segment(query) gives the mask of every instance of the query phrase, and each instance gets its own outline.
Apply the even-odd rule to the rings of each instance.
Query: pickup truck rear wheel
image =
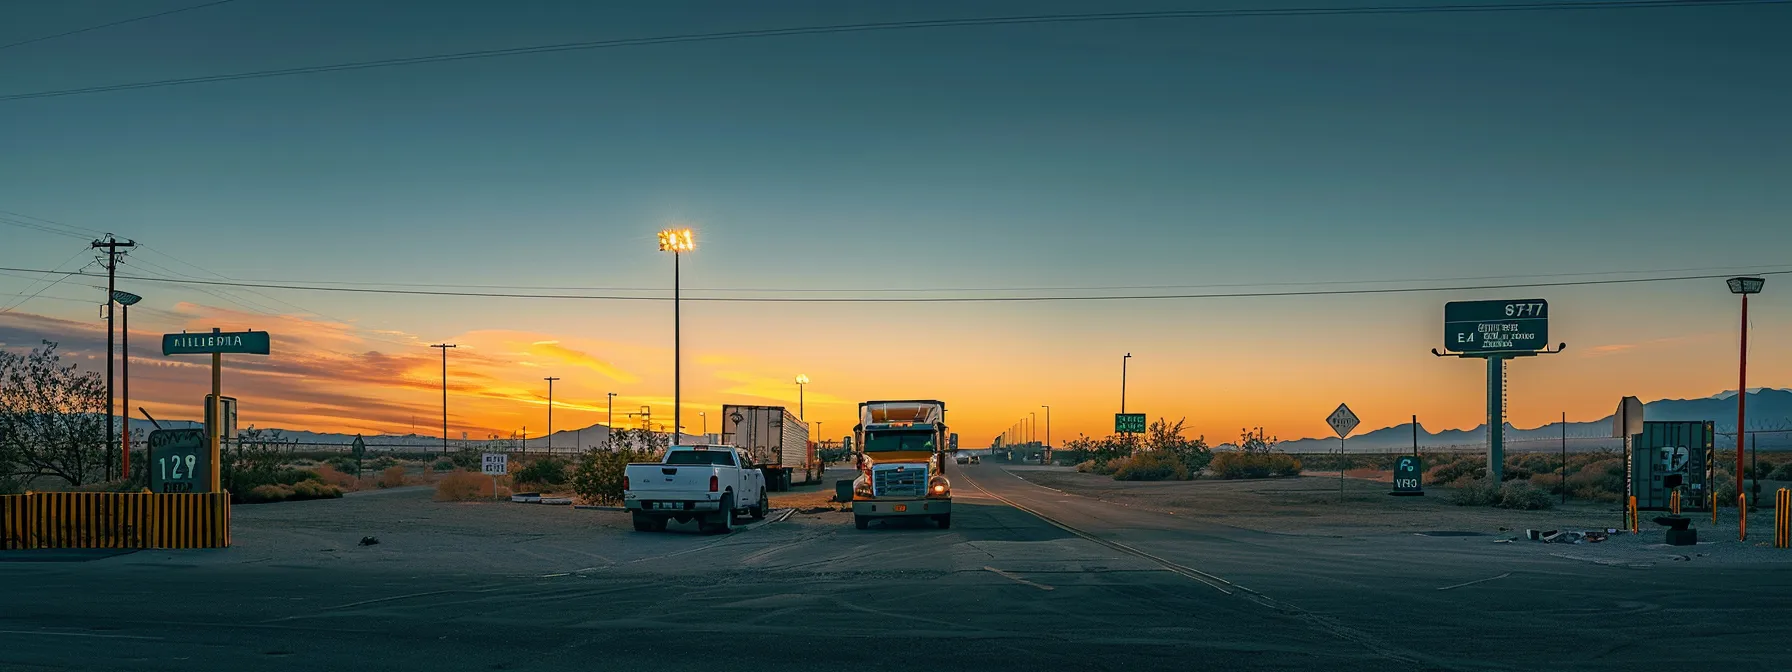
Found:
[[[700,530],[711,533],[728,533],[733,531],[735,509],[734,494],[730,492],[723,495],[717,512],[713,514],[715,522],[704,521],[700,523]]]
[[[754,520],[763,520],[766,516],[769,509],[769,500],[767,494],[762,490],[757,505],[750,509],[750,517]]]
[[[870,520],[868,517],[860,515],[855,515],[854,518],[856,528],[860,530],[868,529]]]
[[[632,516],[634,530],[638,532],[648,532],[665,530],[665,521],[650,515],[636,512]]]

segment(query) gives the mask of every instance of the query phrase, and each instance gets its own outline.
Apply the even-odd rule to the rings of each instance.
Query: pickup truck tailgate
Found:
[[[640,464],[625,467],[630,483],[629,491],[642,498],[652,498],[655,494],[684,495],[709,492],[711,477],[717,475],[717,468],[712,465],[686,465]]]

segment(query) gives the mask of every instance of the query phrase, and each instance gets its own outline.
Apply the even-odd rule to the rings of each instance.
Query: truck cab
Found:
[[[950,483],[946,475],[949,435],[944,421],[945,403],[934,400],[905,400],[901,401],[871,401],[860,404],[860,423],[854,429],[855,457],[860,474],[854,481],[852,506],[856,528],[865,530],[871,521],[882,518],[927,517],[944,529],[950,528],[952,505]]]

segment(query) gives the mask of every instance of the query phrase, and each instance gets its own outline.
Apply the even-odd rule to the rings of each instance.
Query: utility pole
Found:
[[[449,451],[448,443],[449,439],[448,430],[448,416],[446,376],[446,360],[447,350],[458,346],[447,343],[428,346],[434,348],[440,348],[442,353],[442,443],[443,455],[447,455]]]
[[[548,443],[547,450],[547,455],[553,455],[552,449],[553,423],[552,419],[553,403],[553,382],[561,378],[549,376],[544,378],[548,383],[547,439]]]
[[[107,370],[106,374],[107,414],[105,436],[106,453],[105,474],[108,481],[112,480],[114,440],[114,419],[116,414],[113,367],[115,351],[114,331],[115,275],[117,257],[125,250],[135,247],[134,241],[120,242],[108,233],[106,240],[92,240],[91,247],[95,249],[105,249],[107,256],[106,266],[108,276],[106,313],[107,327]]]
[[[613,407],[614,398],[618,394],[610,391],[607,395],[606,439],[606,445],[610,445],[609,438],[614,432],[613,416],[614,418]]]
[[[1046,437],[1045,446],[1049,449],[1051,446],[1050,430],[1051,426],[1050,419],[1050,405],[1042,405],[1042,407],[1046,412]]]
[[[1120,403],[1120,413],[1125,414],[1126,398],[1126,372],[1128,360],[1133,356],[1129,353],[1126,353],[1123,358],[1122,387],[1122,391]]]

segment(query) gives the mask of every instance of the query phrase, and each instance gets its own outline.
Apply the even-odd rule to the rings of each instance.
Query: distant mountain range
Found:
[[[556,431],[552,437],[552,446],[555,452],[576,452],[579,446],[589,447],[603,445],[607,440],[610,429],[600,423],[588,427]],[[413,434],[400,435],[382,434],[361,436],[370,450],[419,449],[440,448],[443,439],[438,435]],[[284,439],[298,442],[301,448],[326,448],[351,445],[356,434],[314,432],[302,430],[278,429]],[[134,418],[129,421],[130,432],[136,437],[145,437],[157,427],[148,420]],[[452,434],[449,441],[451,446],[470,445],[483,445],[490,442],[487,437],[470,435],[465,439]],[[202,428],[202,422],[179,420],[160,420],[161,429]],[[549,448],[549,437],[531,437],[527,440],[525,448],[531,451]],[[685,439],[697,439],[696,435],[686,434]]]
[[[1713,397],[1696,399],[1666,399],[1644,403],[1644,419],[1652,421],[1714,421],[1717,433],[1734,432],[1736,412],[1735,391],[1726,391]],[[1792,430],[1792,389],[1752,388],[1746,399],[1748,431]],[[1412,422],[1351,435],[1345,443],[1346,452],[1384,452],[1411,448],[1414,439]],[[1612,437],[1613,417],[1609,415],[1596,421],[1567,423],[1565,429],[1570,451],[1621,447],[1620,440]],[[1421,448],[1477,447],[1486,445],[1486,423],[1467,429],[1432,432],[1424,428],[1421,421],[1417,436]],[[1564,435],[1562,422],[1529,429],[1519,428],[1507,423],[1506,440],[1509,449],[1523,449],[1540,445],[1559,446]],[[1278,450],[1300,453],[1329,452],[1338,450],[1338,438],[1328,437],[1285,441],[1277,445]],[[1755,439],[1760,448],[1792,449],[1792,431],[1758,434]],[[1720,448],[1734,444],[1720,436],[1717,443]]]

